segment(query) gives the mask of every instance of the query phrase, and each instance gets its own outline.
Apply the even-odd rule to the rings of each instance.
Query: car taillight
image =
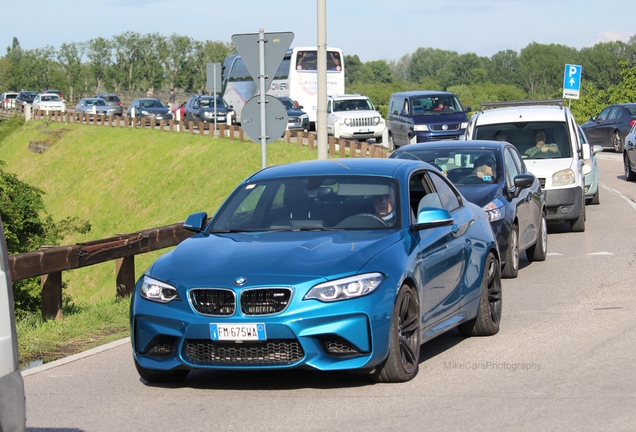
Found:
[[[630,122],[630,126],[633,127],[634,125],[635,123],[636,125],[636,119],[632,119]]]
[[[118,105],[122,105],[122,102],[120,101],[119,100]]]

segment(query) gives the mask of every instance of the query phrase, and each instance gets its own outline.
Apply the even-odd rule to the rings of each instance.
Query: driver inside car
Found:
[[[395,193],[393,187],[389,187],[388,193],[385,195],[378,195],[374,196],[373,204],[376,215],[386,222],[387,225],[393,225],[395,217]]]
[[[531,158],[540,153],[545,153],[549,152],[553,153],[552,156],[559,155],[559,149],[557,145],[553,143],[549,144],[546,144],[546,135],[545,130],[539,129],[534,132],[535,146],[528,149],[525,152],[526,155]]]

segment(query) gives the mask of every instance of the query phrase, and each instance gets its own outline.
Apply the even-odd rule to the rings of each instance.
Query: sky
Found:
[[[621,40],[627,42],[636,32],[633,17],[633,0],[458,0],[324,0],[326,4],[326,37],[328,46],[341,48],[345,55],[356,55],[364,62],[375,60],[396,60],[421,48],[434,48],[489,57],[502,50],[511,49],[518,52],[531,43],[558,44],[578,49],[592,46],[596,43]],[[142,34],[159,33],[167,36],[174,34],[190,37],[195,40],[230,42],[233,34],[258,33],[261,28],[267,33],[292,32],[294,36],[291,46],[317,46],[317,0],[110,0],[106,2],[90,2],[74,0],[0,0],[0,15],[4,18],[0,36],[0,55],[4,55],[16,36],[24,50],[42,48],[48,45],[58,50],[63,43],[82,42],[99,37],[108,39],[128,31]]]

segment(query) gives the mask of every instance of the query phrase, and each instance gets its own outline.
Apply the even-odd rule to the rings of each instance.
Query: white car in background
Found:
[[[34,99],[33,104],[33,110],[50,111],[57,111],[66,112],[66,105],[64,100],[58,95],[54,93],[45,93],[41,94],[37,94]]]
[[[327,134],[333,136],[337,139],[344,139],[365,141],[370,138],[375,138],[376,143],[382,143],[383,132],[386,128],[386,123],[369,98],[366,96],[358,94],[343,95],[329,96],[327,106]]]

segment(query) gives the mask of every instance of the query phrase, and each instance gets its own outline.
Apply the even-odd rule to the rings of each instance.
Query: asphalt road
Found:
[[[600,205],[587,207],[586,232],[573,234],[557,224],[549,227],[547,261],[529,264],[524,258],[517,280],[504,280],[503,316],[500,334],[486,338],[464,338],[454,331],[434,339],[422,347],[420,370],[415,380],[402,384],[373,384],[361,375],[296,371],[268,373],[194,372],[179,386],[150,386],[141,381],[136,373],[128,339],[23,372],[26,391],[28,431],[255,431],[356,431],[465,430],[636,431],[636,370],[633,366],[636,319],[633,282],[636,269],[636,184],[624,181],[620,156],[607,151],[599,155],[601,186]]]

